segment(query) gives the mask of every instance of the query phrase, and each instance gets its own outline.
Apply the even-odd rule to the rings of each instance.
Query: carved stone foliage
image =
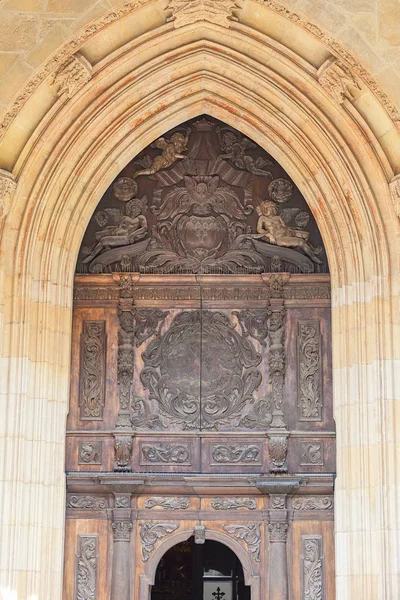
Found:
[[[308,273],[328,269],[319,231],[305,202],[282,169],[259,147],[237,131],[210,118],[186,124],[151,144],[161,152],[155,156],[148,148],[132,162],[133,178],[119,177],[104,197],[90,223],[80,251],[77,267],[78,272],[105,273],[109,272],[176,273],[255,273],[285,271]],[[220,15],[227,24],[237,0],[201,1],[171,0],[175,23],[204,17],[212,20]],[[251,191],[252,180],[258,180],[263,188],[260,197],[254,197]]]
[[[297,340],[298,350],[298,395],[299,417],[299,421],[322,421],[323,402],[321,381],[322,377],[322,368],[321,345],[320,325],[319,321],[300,321],[298,324],[298,336]]]
[[[78,464],[85,464],[102,465],[102,442],[100,441],[88,442],[90,441],[79,442],[78,459]]]
[[[324,89],[331,94],[338,103],[342,104],[346,98],[351,101],[353,100],[353,91],[361,89],[356,77],[348,66],[344,63],[335,58],[331,58],[326,61],[318,71],[318,78],[319,82]]]
[[[87,536],[78,535],[75,574],[75,600],[96,600],[97,596],[97,580],[98,558],[98,535],[85,535]]]
[[[253,400],[253,393],[261,384],[261,374],[257,367],[261,361],[261,356],[247,338],[238,333],[226,315],[220,312],[192,310],[178,313],[166,333],[153,339],[143,354],[144,367],[140,376],[144,387],[149,390],[149,398],[157,402],[161,415],[186,429],[216,429],[220,425],[229,425],[233,420],[238,418],[243,407]]]
[[[268,435],[268,443],[270,462],[269,471],[272,473],[286,473],[288,469],[286,461],[288,446],[288,435]]]
[[[201,525],[198,525],[194,527],[194,533],[195,543],[198,544],[204,544],[206,539],[206,527]]]
[[[179,525],[175,523],[164,523],[144,522],[140,522],[140,538],[142,549],[142,558],[143,562],[147,562],[158,540],[164,537],[177,529]]]
[[[269,506],[271,509],[282,510],[280,509],[285,509],[286,505],[286,498],[287,497],[273,494],[270,497],[270,502]]]
[[[324,582],[322,536],[301,536],[301,547],[302,551],[301,555],[302,567],[302,600],[324,600],[325,596]]]
[[[145,460],[151,463],[166,463],[177,464],[188,463],[190,457],[189,444],[184,444],[155,443],[157,444],[147,444],[142,446],[142,453]]]
[[[122,495],[116,495],[115,498],[115,508],[130,508],[131,504],[131,498],[130,494],[126,494]]]
[[[237,498],[225,497],[227,498],[220,497],[216,497],[211,500],[211,505],[214,510],[226,510],[244,508],[251,510],[256,509],[257,505],[256,500],[252,498]]]
[[[288,523],[284,522],[272,522],[268,524],[268,527],[270,543],[286,543],[287,539]]]
[[[292,506],[293,510],[302,511],[327,510],[333,509],[333,498],[325,496],[306,496],[302,497],[300,496],[298,497],[294,497],[292,501]]]
[[[267,311],[262,309],[247,310],[249,309],[232,313],[236,315],[241,326],[243,336],[250,336],[259,342],[262,346],[266,346],[265,339],[268,333]]]
[[[114,542],[130,542],[131,537],[132,525],[131,521],[113,521],[112,524],[113,538]]]
[[[151,509],[158,506],[164,509],[168,510],[183,510],[189,508],[190,504],[190,499],[182,497],[153,497],[147,499],[144,504],[144,508]]]
[[[99,496],[83,495],[67,495],[67,508],[78,509],[91,510],[95,510],[104,509],[108,508],[108,502],[106,497]]]
[[[83,321],[83,332],[81,336],[81,359],[80,382],[80,395],[79,400],[81,420],[102,420],[105,401],[105,380],[106,358],[106,344],[105,321]]]
[[[159,330],[163,323],[169,313],[168,311],[164,311],[154,308],[149,309],[145,308],[135,309],[134,316],[134,325],[135,345],[138,347],[145,341],[155,335],[159,335]]]
[[[217,463],[253,463],[259,461],[260,449],[258,445],[242,445],[222,444],[212,445],[211,455],[213,460]]]
[[[300,450],[301,454],[300,465],[305,466],[315,466],[324,464],[323,447],[323,442],[302,442],[300,445]]]
[[[81,54],[77,53],[66,59],[55,74],[51,77],[51,84],[58,87],[58,96],[62,96],[65,92],[68,98],[72,98],[91,78],[92,74],[92,66]]]
[[[133,437],[129,435],[115,435],[114,450],[115,450],[114,469],[116,471],[131,471],[132,467],[131,460],[132,456],[133,442]]]
[[[241,7],[241,3],[237,0],[218,0],[218,3],[213,0],[169,0],[166,10],[168,14],[167,20],[173,22],[175,27],[177,28],[194,23],[198,21],[207,21],[229,28],[232,20],[238,21],[236,14]]]
[[[259,523],[250,522],[246,525],[224,525],[223,528],[226,531],[237,538],[245,542],[250,553],[252,557],[256,562],[260,562],[260,555],[261,533],[260,527]]]

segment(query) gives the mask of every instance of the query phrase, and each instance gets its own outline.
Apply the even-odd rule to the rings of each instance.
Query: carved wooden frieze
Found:
[[[147,499],[144,504],[144,508],[151,509],[155,507],[160,507],[167,510],[183,510],[189,508],[190,504],[190,499],[182,497],[153,497]]]
[[[79,400],[81,420],[102,420],[105,402],[106,356],[106,338],[105,321],[83,321],[83,331],[81,337],[81,356],[80,381],[80,393]]]
[[[77,509],[92,510],[99,510],[108,508],[108,502],[107,497],[101,496],[84,495],[80,494],[72,495],[72,494],[67,496],[67,508]]]
[[[79,443],[78,452],[78,464],[95,465],[102,465],[102,441],[84,441]]]
[[[299,421],[321,421],[323,408],[322,383],[322,365],[321,346],[320,323],[317,319],[313,321],[299,321],[298,326],[298,395]]]
[[[259,562],[260,558],[261,531],[259,523],[250,522],[246,525],[239,525],[235,524],[229,525],[224,525],[223,529],[237,538],[244,541],[254,561]]]
[[[302,566],[301,570],[302,576],[302,600],[325,600],[323,553],[323,541],[322,536],[309,536],[305,535],[301,537],[301,560]]]
[[[179,525],[175,523],[164,523],[144,522],[139,523],[140,529],[140,540],[142,548],[142,561],[146,563],[153,551],[156,544],[159,540],[179,528]]]
[[[149,463],[168,464],[186,464],[190,463],[190,449],[188,444],[177,444],[163,443],[159,442],[154,444],[142,444],[142,454],[145,461]]]
[[[214,444],[211,448],[211,455],[214,462],[222,464],[233,463],[250,463],[259,462],[260,458],[260,447],[253,444],[248,445],[218,444]]]
[[[314,442],[302,442],[300,445],[300,451],[301,455],[300,464],[302,466],[320,466],[324,465],[324,446],[323,442],[312,441]]]
[[[97,600],[97,581],[98,559],[98,535],[78,535],[77,542],[77,547],[75,569],[75,591],[74,600]]]
[[[228,497],[224,498],[220,497],[216,497],[211,500],[211,505],[214,510],[229,510],[234,509],[245,508],[251,510],[256,509],[257,505],[256,500],[252,498],[234,498]]]
[[[329,510],[333,508],[333,498],[328,496],[299,496],[293,498],[292,502],[292,506],[293,510],[300,511],[308,511]]]

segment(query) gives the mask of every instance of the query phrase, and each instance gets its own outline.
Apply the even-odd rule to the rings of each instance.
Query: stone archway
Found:
[[[394,421],[399,353],[396,315],[398,279],[398,223],[387,182],[394,176],[386,138],[396,133],[387,123],[388,136],[381,138],[362,122],[368,113],[368,102],[357,107],[349,100],[340,106],[318,82],[314,72],[290,50],[247,26],[238,25],[233,36],[224,26],[202,23],[200,41],[197,26],[178,30],[163,25],[123,50],[103,59],[90,82],[69,101],[64,96],[42,121],[22,153],[16,168],[18,184],[3,233],[2,298],[4,332],[3,363],[8,373],[6,411],[16,411],[7,424],[8,454],[18,466],[9,478],[10,488],[24,490],[24,500],[10,508],[9,529],[22,513],[28,525],[22,539],[33,562],[20,562],[17,551],[18,541],[11,537],[7,555],[14,556],[5,584],[10,590],[41,597],[60,594],[64,516],[64,423],[68,405],[68,376],[73,267],[83,232],[99,196],[126,162],[158,135],[188,118],[207,113],[233,125],[269,151],[287,170],[307,199],[324,237],[332,271],[335,408],[338,431],[337,536],[338,558],[346,556],[346,564],[338,560],[338,597],[393,598],[399,593],[395,552],[389,553],[389,541],[398,529],[397,497],[394,472],[396,435]],[[31,476],[37,456],[47,457],[42,463],[54,465],[39,477]],[[145,65],[136,65],[137,44],[149,55]],[[150,55],[162,35],[162,53]],[[26,417],[31,409],[42,417],[36,422]],[[48,573],[46,546],[54,561]],[[361,545],[366,550],[361,554],[354,551]],[[39,518],[44,506],[47,517]]]

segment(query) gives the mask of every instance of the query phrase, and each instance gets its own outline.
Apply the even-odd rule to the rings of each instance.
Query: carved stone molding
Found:
[[[272,522],[268,524],[268,529],[269,533],[270,543],[275,543],[279,542],[282,543],[286,543],[287,539],[288,527],[288,523],[284,522]]]
[[[102,465],[102,441],[85,441],[79,443],[78,456],[78,464],[83,464]]]
[[[323,553],[323,541],[322,536],[301,536],[301,560],[302,566],[301,570],[302,580],[302,591],[301,600],[324,600],[325,596],[324,576]]]
[[[80,415],[80,420],[102,420],[105,402],[106,360],[106,325],[105,321],[83,321],[83,329],[81,337],[80,391],[79,399]]]
[[[131,506],[131,495],[129,494],[124,494],[122,495],[115,495],[115,508],[130,508]]]
[[[333,57],[327,60],[320,68],[317,74],[319,83],[338,103],[342,104],[346,98],[351,101],[354,99],[352,91],[355,89],[361,89],[360,85],[351,69],[344,63]]]
[[[232,21],[238,21],[237,13],[241,8],[241,3],[237,0],[169,0],[166,8],[167,12],[167,22],[173,22],[175,27],[178,28],[186,25],[190,25],[199,21],[206,21],[217,24],[223,27],[229,28]]]
[[[77,544],[76,562],[75,567],[75,587],[74,600],[97,600],[97,581],[98,559],[98,535],[78,535]]]
[[[259,461],[260,449],[257,445],[236,445],[218,444],[212,446],[211,454],[213,460],[217,463],[253,463]]]
[[[13,195],[17,184],[13,175],[9,172],[0,168],[0,220],[8,214]]]
[[[104,509],[108,508],[108,502],[107,497],[98,496],[82,495],[67,495],[67,508],[77,509],[94,510]]]
[[[298,395],[299,421],[321,421],[323,417],[322,372],[321,339],[319,320],[298,321],[297,345],[298,359]]]
[[[269,463],[269,471],[272,473],[285,473],[289,470],[286,462],[288,447],[288,434],[277,433],[279,434],[268,434],[268,445],[270,462]]]
[[[142,547],[142,561],[147,562],[158,540],[164,537],[177,529],[180,525],[173,523],[164,523],[142,522],[140,524],[140,539]]]
[[[202,525],[198,525],[194,527],[194,535],[195,543],[198,544],[204,544],[206,539],[206,527]]]
[[[211,500],[211,505],[214,510],[227,510],[243,508],[253,510],[257,508],[257,504],[255,499],[251,498],[235,498],[225,497],[227,498],[220,497],[216,497]]]
[[[115,440],[114,447],[115,452],[114,471],[131,471],[132,467],[131,461],[133,445],[133,436],[127,435],[114,435]]]
[[[132,525],[131,521],[113,521],[112,524],[113,538],[114,542],[130,542],[131,537]]]
[[[76,53],[66,59],[60,67],[50,79],[51,84],[58,87],[57,93],[60,98],[65,93],[68,98],[72,98],[92,77],[92,66],[87,59],[80,54]]]
[[[188,444],[180,444],[159,443],[155,444],[147,444],[142,446],[142,453],[145,460],[151,463],[179,464],[188,463],[190,457],[189,446]]]
[[[393,203],[395,208],[396,213],[400,218],[400,175],[396,175],[391,181],[389,185]]]
[[[303,466],[322,466],[324,463],[324,453],[323,451],[324,447],[323,442],[302,442],[300,445],[300,454],[301,452],[300,465]]]
[[[313,496],[303,497],[299,496],[292,499],[292,506],[293,510],[300,511],[329,510],[333,508],[333,498],[324,496]]]
[[[147,499],[144,503],[144,508],[151,509],[157,506],[167,510],[181,510],[188,509],[190,505],[190,498],[176,497],[167,498],[163,497],[153,497]]]
[[[250,522],[246,525],[224,525],[223,529],[232,535],[246,543],[248,550],[256,562],[260,562],[260,552],[261,534],[260,525],[254,522]]]

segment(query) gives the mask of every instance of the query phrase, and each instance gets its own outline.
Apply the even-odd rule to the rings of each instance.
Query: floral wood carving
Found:
[[[159,330],[169,313],[168,311],[164,311],[154,308],[149,309],[145,308],[135,309],[134,316],[134,323],[135,345],[138,347],[145,341],[155,335],[159,335]]]
[[[189,508],[190,504],[190,499],[188,498],[170,497],[172,498],[158,497],[153,497],[147,499],[144,504],[144,508],[151,509],[158,506],[164,509],[179,510],[183,510]]]
[[[102,441],[97,441],[95,442],[82,442],[79,444],[78,457],[78,464],[87,464],[102,465]]]
[[[272,509],[281,510],[281,509],[285,509],[286,505],[286,496],[283,496],[272,494],[270,496],[270,503],[269,507]]]
[[[130,542],[131,537],[131,533],[133,525],[130,521],[113,521],[112,524],[113,538],[114,542]]]
[[[142,547],[142,561],[147,562],[158,540],[164,537],[177,529],[180,525],[173,523],[163,523],[143,522],[139,524],[140,526],[140,539]]]
[[[232,312],[237,317],[242,330],[242,335],[245,337],[249,336],[258,341],[262,346],[266,346],[265,339],[268,333],[267,311],[263,309],[255,309],[251,310],[247,309],[248,310],[242,310],[238,312]]]
[[[325,595],[324,584],[323,562],[322,545],[322,536],[301,536],[301,545],[302,551],[301,555],[302,565],[302,600],[324,600]]]
[[[130,508],[131,506],[131,498],[130,494],[127,494],[123,495],[116,495],[115,498],[115,508]]]
[[[131,461],[133,445],[133,436],[127,435],[114,435],[115,441],[114,446],[115,452],[114,471],[124,472],[122,471],[131,471],[132,467]]]
[[[213,460],[217,463],[251,463],[259,461],[260,449],[257,445],[237,445],[219,444],[217,445],[213,445],[211,452]]]
[[[90,535],[86,536],[78,535],[78,538],[75,573],[75,600],[96,600],[97,596],[97,580],[98,558],[98,535]]]
[[[298,324],[297,346],[298,350],[298,395],[299,421],[321,421],[323,408],[322,389],[321,385],[322,371],[320,322],[317,320],[313,321],[300,321]]]
[[[330,497],[320,496],[316,496],[300,497],[302,496],[293,498],[292,503],[292,508],[295,510],[309,511],[320,510],[329,510],[333,508],[333,499]]]
[[[237,0],[169,0],[166,10],[168,11],[167,21],[172,22],[176,28],[192,24],[198,21],[206,21],[220,25],[220,26],[229,28],[232,21],[238,21],[237,12],[241,7],[241,3]]]
[[[318,80],[321,85],[327,92],[331,94],[338,103],[342,104],[346,98],[351,101],[353,100],[353,96],[352,91],[361,89],[360,85],[357,80],[351,69],[344,63],[335,58],[330,58],[322,65],[318,71]]]
[[[9,172],[0,168],[0,220],[8,214],[13,195],[16,187],[16,182],[14,176]]]
[[[65,93],[68,98],[72,98],[92,77],[92,65],[81,54],[77,53],[66,59],[50,80],[51,84],[58,87],[57,95],[61,96]]]
[[[288,523],[284,522],[272,522],[268,524],[268,527],[270,543],[286,543],[287,539],[288,527]]]
[[[108,508],[108,502],[106,497],[85,495],[67,495],[67,508],[93,510],[105,509]]]
[[[229,498],[231,497],[224,498],[220,497],[216,497],[211,500],[211,505],[214,510],[229,510],[234,509],[245,508],[251,510],[256,509],[257,505],[256,500],[252,498]]]
[[[303,442],[300,444],[300,448],[301,456],[300,465],[309,466],[322,465],[324,464],[323,447],[323,442]]]
[[[83,331],[81,337],[81,360],[80,383],[80,395],[79,400],[81,420],[102,420],[105,401],[106,359],[106,325],[105,321],[83,321]]]
[[[248,550],[256,562],[260,562],[260,552],[261,534],[260,525],[254,522],[250,522],[246,525],[224,525],[223,529],[237,538],[244,541],[246,543]]]
[[[160,443],[151,445],[150,444],[141,446],[144,459],[151,463],[167,463],[178,464],[187,463],[189,460],[189,446],[186,444],[177,444]]]

